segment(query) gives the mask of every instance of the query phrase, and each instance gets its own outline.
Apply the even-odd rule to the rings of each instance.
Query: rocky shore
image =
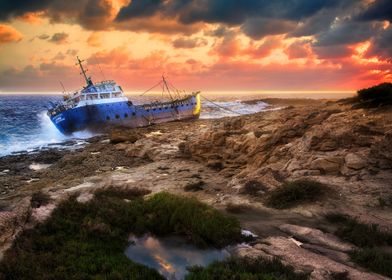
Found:
[[[357,109],[348,101],[265,100],[273,105],[272,110],[255,114],[222,119],[167,123],[139,129],[115,129],[110,134],[92,138],[84,148],[72,151],[51,149],[34,154],[24,154],[0,158],[0,247],[2,253],[9,248],[18,233],[37,224],[47,218],[59,202],[73,194],[78,194],[78,201],[88,201],[97,189],[110,187],[127,188],[143,188],[155,193],[162,191],[194,197],[234,216],[240,221],[242,227],[255,233],[259,237],[251,245],[238,250],[238,256],[277,258],[299,270],[309,272],[312,279],[389,279],[353,263],[348,254],[358,246],[335,235],[336,226],[325,219],[328,213],[338,213],[353,217],[362,224],[377,224],[382,232],[392,232],[392,108]],[[266,206],[266,197],[285,182],[293,181],[306,179],[319,182],[327,187],[327,192],[313,201],[299,204],[288,209],[275,209]],[[42,205],[32,205],[30,198],[39,191],[50,196],[50,202]]]

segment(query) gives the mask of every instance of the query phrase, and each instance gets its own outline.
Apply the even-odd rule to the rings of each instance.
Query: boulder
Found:
[[[326,174],[335,173],[339,173],[341,166],[343,163],[343,159],[340,157],[331,156],[329,157],[323,157],[317,158],[311,162],[310,166],[311,168],[309,169],[317,169]]]
[[[345,156],[345,164],[348,168],[358,170],[362,169],[362,168],[366,167],[367,163],[367,161],[362,157],[357,154],[353,153],[350,153]]]

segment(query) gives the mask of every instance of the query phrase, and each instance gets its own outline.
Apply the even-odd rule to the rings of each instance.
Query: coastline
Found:
[[[380,198],[392,197],[389,183],[392,179],[392,156],[387,148],[392,144],[392,124],[391,109],[353,109],[351,105],[336,101],[299,99],[261,99],[271,105],[269,109],[282,108],[244,116],[167,123],[136,129],[114,129],[110,134],[90,138],[86,147],[73,151],[52,149],[34,154],[24,154],[0,158],[1,211],[0,222],[2,251],[8,248],[17,234],[25,227],[26,215],[32,224],[47,218],[59,202],[74,193],[85,196],[97,189],[108,187],[140,187],[155,193],[162,191],[188,196],[193,196],[205,203],[237,217],[242,227],[250,230],[260,237],[250,248],[245,248],[238,254],[254,256],[261,254],[278,257],[300,270],[311,268],[315,277],[326,271],[349,271],[350,276],[365,279],[385,279],[377,274],[365,272],[357,266],[349,265],[346,246],[350,245],[323,233],[332,227],[323,219],[327,212],[340,212],[357,218],[364,223],[380,225],[383,230],[391,231],[390,204],[380,205]],[[266,207],[263,198],[271,191],[279,187],[282,182],[304,178],[316,180],[327,185],[331,191],[319,200],[285,210],[279,210]],[[54,199],[54,203],[32,210],[27,202],[37,190],[47,193]],[[324,254],[318,254],[292,242],[292,235],[309,246],[315,243]],[[249,182],[255,182],[256,190],[248,191]],[[32,170],[31,164],[41,164],[42,169]],[[233,211],[235,205],[240,211]],[[304,231],[313,233],[310,237]]]

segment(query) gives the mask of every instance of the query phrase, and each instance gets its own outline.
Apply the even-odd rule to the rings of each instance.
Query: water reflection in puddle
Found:
[[[183,279],[187,272],[186,268],[195,265],[205,266],[216,260],[222,260],[230,256],[230,254],[227,249],[200,249],[188,243],[181,237],[169,237],[157,238],[150,235],[146,235],[139,238],[135,237],[131,237],[130,240],[133,243],[126,249],[125,253],[128,258],[134,261],[155,269],[168,279]]]

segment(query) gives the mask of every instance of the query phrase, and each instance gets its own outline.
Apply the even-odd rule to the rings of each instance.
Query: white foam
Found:
[[[222,102],[218,101],[214,104],[208,101],[203,101],[201,114],[200,117],[202,119],[210,119],[234,116],[244,115],[251,114],[263,111],[267,108],[268,104],[261,101],[253,104],[249,104],[238,101],[234,101]]]
[[[21,152],[25,151],[30,152],[34,152],[35,150],[44,148],[49,145],[54,148],[65,148],[63,144],[66,141],[75,141],[74,145],[73,145],[68,148],[72,148],[78,146],[80,147],[86,143],[84,140],[92,137],[97,135],[93,133],[88,131],[84,131],[76,132],[69,136],[63,135],[55,126],[47,115],[45,111],[38,113],[39,125],[40,125],[38,133],[35,135],[26,135],[26,137],[11,137],[9,142],[6,144],[0,144],[0,156],[4,156],[13,153]]]

